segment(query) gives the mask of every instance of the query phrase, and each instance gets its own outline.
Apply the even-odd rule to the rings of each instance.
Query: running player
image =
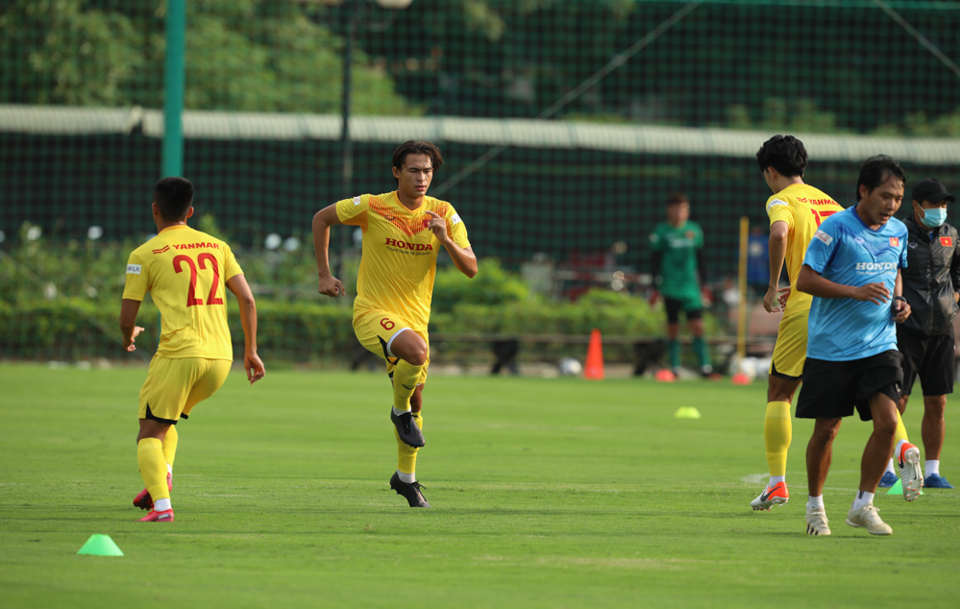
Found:
[[[750,505],[755,510],[768,510],[773,506],[787,503],[789,495],[785,479],[787,454],[792,438],[790,407],[794,395],[800,383],[807,347],[807,330],[811,296],[788,287],[779,288],[782,267],[786,263],[790,286],[794,286],[807,248],[820,222],[843,208],[825,193],[802,181],[807,163],[807,153],[802,142],[793,136],[776,135],[765,142],[755,156],[766,183],[774,194],[767,200],[766,209],[770,222],[769,251],[769,284],[763,302],[766,311],[772,313],[783,311],[769,373],[766,413],[764,421],[764,435],[770,479],[764,490]]]
[[[679,314],[683,311],[693,338],[693,344],[702,376],[712,377],[713,373],[708,350],[703,337],[704,330],[702,318],[703,301],[700,283],[705,277],[704,241],[701,227],[695,222],[689,220],[690,204],[685,194],[677,192],[670,195],[666,206],[667,221],[659,223],[650,235],[653,274],[663,297],[667,315],[668,354],[670,367],[674,377],[678,377],[681,363],[679,335]]]
[[[343,284],[331,274],[328,257],[330,226],[344,224],[359,226],[363,231],[362,251],[353,318],[353,324],[358,340],[366,349],[383,358],[393,385],[393,404],[391,415],[398,447],[398,466],[390,481],[391,488],[408,500],[410,507],[431,507],[423,496],[415,472],[418,450],[426,444],[422,434],[422,394],[429,364],[428,326],[437,259],[441,246],[447,251],[457,269],[471,279],[477,274],[478,264],[469,242],[463,221],[451,205],[426,195],[435,171],[443,162],[439,149],[431,142],[410,140],[400,145],[393,154],[392,169],[398,190],[378,195],[362,194],[327,207],[314,214],[312,229],[318,269],[320,294],[336,297],[345,294]]]
[[[830,535],[822,494],[832,457],[832,444],[844,417],[851,416],[856,408],[862,420],[873,421],[873,432],[863,451],[859,488],[845,522],[875,535],[891,535],[892,529],[881,520],[872,502],[886,462],[894,447],[898,423],[897,406],[903,377],[902,356],[898,350],[895,322],[902,323],[910,314],[910,307],[901,295],[902,283],[900,269],[907,267],[907,228],[893,216],[900,207],[904,191],[905,172],[888,156],[876,156],[862,163],[857,186],[857,204],[824,220],[811,240],[795,288],[814,296],[809,317],[807,356],[803,372],[805,382],[798,400],[796,417],[816,419],[806,453],[809,496],[806,508],[807,534]],[[916,497],[922,484],[918,450],[901,439],[895,447],[913,474],[904,480],[904,495],[909,501]]]
[[[134,506],[151,510],[141,521],[174,522],[174,512],[171,504],[172,472],[178,441],[177,423],[180,418],[187,418],[196,404],[214,394],[224,382],[231,367],[233,352],[225,302],[225,288],[229,288],[238,299],[245,340],[244,366],[251,384],[265,376],[264,366],[257,354],[255,300],[229,246],[224,242],[187,226],[187,219],[193,215],[193,186],[186,178],[170,177],[159,180],[154,191],[152,209],[158,235],[132,252],[128,261],[120,318],[123,346],[129,352],[135,351],[135,338],[144,328],[135,325],[137,312],[146,293],[150,292],[161,314],[162,326],[159,347],[149,366],[147,377],[140,391],[139,410],[140,427],[137,450],[139,468],[145,487],[134,499]]]

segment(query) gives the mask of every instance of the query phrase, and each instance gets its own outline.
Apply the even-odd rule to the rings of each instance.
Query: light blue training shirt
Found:
[[[820,225],[806,251],[804,263],[832,282],[852,286],[860,286],[870,283],[883,282],[891,294],[888,301],[882,305],[846,298],[826,298],[814,297],[809,317],[807,357],[831,361],[846,361],[864,358],[897,348],[896,330],[891,308],[898,269],[907,267],[907,227],[900,221],[893,217],[877,230],[872,230],[861,220],[854,206],[830,216]]]

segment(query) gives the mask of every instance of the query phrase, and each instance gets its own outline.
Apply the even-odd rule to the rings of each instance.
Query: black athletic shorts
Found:
[[[939,396],[953,393],[955,360],[953,327],[945,334],[929,337],[898,325],[897,330],[898,347],[903,357],[903,384],[902,395],[907,396],[911,394],[912,388],[919,374],[923,396]]]
[[[869,404],[869,397],[878,392],[888,396],[895,402],[899,400],[903,376],[902,357],[898,350],[889,350],[879,354],[861,359],[846,361],[827,361],[807,357],[803,371],[803,384],[796,409],[796,418],[817,418],[830,419],[851,416],[856,408],[862,421],[872,420]]]
[[[664,297],[664,301],[668,323],[678,323],[680,310],[684,310],[687,322],[701,319],[703,310],[699,308],[687,310],[683,308],[688,304],[685,300],[676,299],[668,297]]]

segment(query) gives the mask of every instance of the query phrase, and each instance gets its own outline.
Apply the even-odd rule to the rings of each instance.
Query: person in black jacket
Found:
[[[955,363],[953,322],[957,313],[960,287],[960,246],[957,229],[945,223],[947,204],[956,200],[937,179],[927,178],[915,184],[912,194],[914,215],[903,221],[908,229],[908,267],[902,270],[903,294],[912,309],[912,315],[897,328],[898,347],[903,355],[904,378],[901,398],[898,405],[899,413],[904,414],[914,381],[919,374],[923,392],[924,408],[921,431],[925,455],[924,488],[954,488],[939,472],[939,460],[945,432],[944,413],[947,395],[953,392]],[[884,475],[889,482],[895,483],[897,479]],[[887,470],[893,472],[891,463]]]

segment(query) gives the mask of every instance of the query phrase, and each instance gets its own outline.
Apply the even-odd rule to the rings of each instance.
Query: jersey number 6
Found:
[[[186,255],[181,255],[174,256],[173,263],[174,270],[178,274],[183,271],[182,263],[186,263],[190,271],[190,291],[187,298],[187,306],[204,305],[203,299],[196,298],[196,291],[198,274],[197,267],[192,258]],[[215,296],[220,282],[220,274],[216,258],[211,253],[201,253],[198,257],[199,269],[206,270],[205,261],[209,261],[214,277],[206,304],[209,305],[220,305],[224,304],[223,299]]]

